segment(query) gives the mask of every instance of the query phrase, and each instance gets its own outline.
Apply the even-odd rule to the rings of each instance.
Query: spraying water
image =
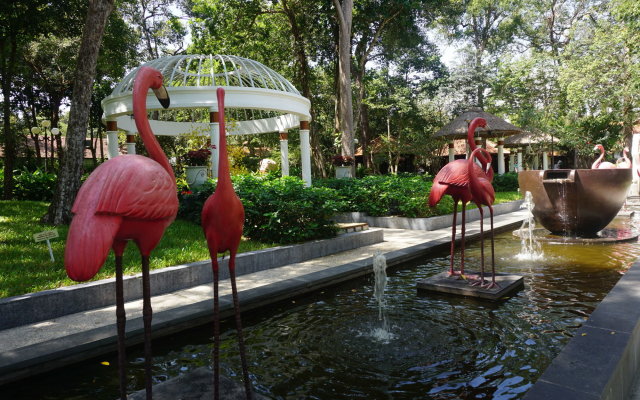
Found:
[[[372,336],[379,341],[387,342],[395,337],[390,330],[386,315],[384,293],[387,283],[387,278],[386,271],[387,265],[385,256],[380,252],[376,252],[373,257],[373,268],[375,280],[373,295],[378,304],[378,317],[379,321],[382,321],[382,326],[375,328],[372,332]]]
[[[544,259],[544,254],[538,241],[534,233],[535,227],[535,220],[532,211],[535,205],[533,201],[531,192],[527,191],[525,194],[525,199],[521,207],[528,210],[527,217],[520,228],[519,233],[521,240],[521,251],[516,255],[516,259],[521,260],[529,260],[534,261]]]

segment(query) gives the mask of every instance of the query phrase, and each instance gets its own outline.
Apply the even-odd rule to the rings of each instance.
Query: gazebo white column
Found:
[[[534,154],[533,163],[533,169],[535,170],[539,170],[539,159],[538,154]]]
[[[504,152],[504,139],[499,137],[498,142],[498,174],[501,175],[505,173]]]
[[[311,165],[309,127],[309,121],[300,121],[300,136],[301,156],[302,174],[302,178],[305,182],[305,186],[310,187],[312,183],[311,178]]]
[[[638,175],[636,171],[640,168],[640,130],[634,129],[632,137],[631,157],[632,163],[632,183],[630,188],[629,195],[636,196],[640,194],[640,181]]]
[[[127,154],[136,154],[136,150],[135,135],[131,134],[127,134],[126,136],[126,140]]]
[[[280,138],[280,142],[281,164],[281,172],[282,176],[289,176],[289,163],[288,154],[289,156],[288,147],[288,133],[284,132],[279,133]]]
[[[449,162],[451,162],[455,160],[455,151],[454,144],[453,140],[448,143],[448,150]]]
[[[549,158],[548,153],[547,151],[543,151],[543,170],[545,170],[549,169]]]
[[[212,178],[217,178],[218,174],[219,152],[218,148],[219,148],[220,135],[219,126],[219,115],[217,108],[209,108],[210,120],[210,135],[211,167],[211,174]]]
[[[515,151],[517,150],[512,149],[510,153],[509,170],[510,172],[514,172],[515,170]]]
[[[106,128],[108,151],[108,158],[110,159],[115,157],[119,155],[118,142],[118,133],[117,122],[114,120],[109,120],[106,122],[107,128]]]
[[[519,148],[517,154],[517,159],[518,171],[520,171],[524,170],[523,165],[522,151]]]

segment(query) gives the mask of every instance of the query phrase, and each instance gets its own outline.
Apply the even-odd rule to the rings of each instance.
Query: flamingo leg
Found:
[[[151,367],[152,363],[151,340],[151,330],[152,314],[150,288],[149,265],[149,256],[142,255],[143,297],[143,312],[144,334],[145,371],[145,380],[146,400],[152,400],[152,372]]]
[[[219,400],[220,396],[219,392],[220,362],[219,358],[220,338],[220,324],[219,301],[219,265],[215,255],[212,259],[212,263],[214,287],[214,344],[212,352],[212,356],[214,364],[213,368],[214,370],[214,399]]]
[[[491,248],[492,276],[492,280],[490,284],[488,284],[486,288],[489,289],[495,288],[499,288],[500,286],[495,280],[495,266],[494,243],[493,220],[493,210],[492,206],[489,205],[490,216],[491,230]]]
[[[465,244],[466,222],[466,204],[463,199],[462,204],[462,212],[461,235],[461,263],[460,276],[464,276],[465,249]]]
[[[450,270],[448,275],[451,276],[456,275],[454,268],[454,257],[455,247],[456,227],[457,211],[458,201],[454,199],[453,219],[452,228],[452,232],[450,250]]]
[[[237,291],[235,269],[235,259],[236,253],[235,249],[230,251],[229,266],[229,271],[232,288],[232,292],[235,315],[235,320],[238,338],[238,342],[242,368],[245,390],[247,400],[252,400],[251,384],[249,377],[243,336],[239,301]]]
[[[116,281],[116,306],[117,328],[118,361],[119,373],[119,378],[120,400],[127,400],[126,381],[126,356],[125,335],[126,315],[124,305],[123,280],[123,259],[122,255],[115,255]]]
[[[481,255],[481,262],[480,275],[478,279],[471,285],[478,286],[482,287],[485,282],[485,275],[484,252],[484,240],[483,219],[484,219],[482,206],[478,204],[478,209],[480,213],[480,233]]]

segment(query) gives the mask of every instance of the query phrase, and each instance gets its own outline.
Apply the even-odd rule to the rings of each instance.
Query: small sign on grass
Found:
[[[52,230],[44,231],[43,232],[37,233],[33,235],[35,242],[37,242],[46,241],[51,259],[52,262],[56,262],[55,261],[52,249],[50,242],[50,240],[58,237],[58,233],[56,229]]]

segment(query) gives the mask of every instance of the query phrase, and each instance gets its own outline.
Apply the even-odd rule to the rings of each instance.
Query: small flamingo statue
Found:
[[[116,304],[120,390],[121,400],[126,400],[125,347],[125,325],[126,319],[124,307],[122,257],[128,241],[133,240],[138,247],[142,257],[144,344],[145,354],[145,386],[147,400],[152,398],[151,353],[151,330],[152,310],[150,301],[149,264],[150,254],[162,237],[166,228],[173,222],[178,210],[176,183],[173,171],[164,153],[150,128],[146,108],[147,92],[152,89],[163,107],[169,107],[169,100],[160,71],[142,66],[136,74],[133,91],[133,107],[136,126],[150,158],[139,155],[124,155],[113,158],[99,166],[89,177],[79,191],[72,210],[75,215],[70,225],[64,257],[67,274],[72,280],[83,281],[91,279],[103,265],[111,247],[115,254],[116,278]]]
[[[450,265],[449,276],[457,275],[464,277],[465,225],[466,204],[473,199],[469,190],[469,176],[467,162],[466,160],[455,160],[445,165],[435,176],[429,196],[429,206],[434,207],[438,204],[444,195],[450,195],[454,201],[451,244],[450,249]],[[461,266],[459,271],[454,271],[454,257],[456,234],[457,207],[460,201],[462,205],[461,248]],[[487,127],[486,120],[482,118],[476,118],[469,124],[467,138],[471,151],[477,149],[474,139],[475,130],[479,127]],[[490,163],[490,159],[484,160],[483,155],[477,156],[485,166]],[[480,166],[476,165],[477,169],[474,170],[476,174],[484,174]]]
[[[224,89],[220,88],[217,91],[217,97],[220,123],[219,127],[220,131],[218,178],[216,190],[205,202],[201,215],[202,225],[208,246],[212,264],[214,292],[214,399],[219,400],[219,381],[220,369],[219,364],[220,330],[219,302],[218,293],[219,273],[218,254],[229,251],[229,273],[231,282],[237,332],[246,397],[251,400],[252,395],[245,352],[238,296],[236,284],[235,263],[236,255],[243,231],[244,217],[244,208],[233,188],[230,175],[228,157],[226,147],[226,135],[224,117]]]
[[[616,163],[616,167],[619,168],[630,168],[632,167],[632,163],[628,156],[629,149],[625,146],[623,149],[623,154],[622,158],[618,159]]]
[[[600,156],[594,162],[591,167],[591,169],[607,169],[616,168],[616,167],[613,163],[605,161],[603,163],[603,161],[605,154],[605,150],[602,144],[596,144],[593,150],[595,151],[599,150],[600,152]]]

